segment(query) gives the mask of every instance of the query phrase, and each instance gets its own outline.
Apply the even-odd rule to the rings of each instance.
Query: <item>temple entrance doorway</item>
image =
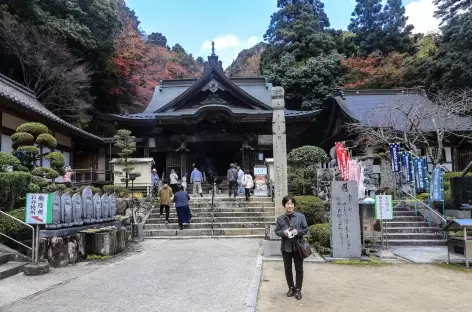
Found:
[[[241,146],[241,142],[201,142],[189,144],[189,148],[194,157],[190,166],[194,163],[208,177],[212,176],[225,177],[230,164],[231,163],[236,163],[240,164],[242,159]]]

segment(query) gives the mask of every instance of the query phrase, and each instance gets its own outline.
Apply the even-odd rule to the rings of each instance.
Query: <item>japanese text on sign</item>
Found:
[[[26,207],[25,222],[29,224],[47,224],[51,223],[52,217],[52,194],[42,193],[28,193],[26,200]]]
[[[390,195],[376,195],[375,200],[376,215],[376,219],[381,220],[389,220],[393,219],[393,211],[392,196]]]

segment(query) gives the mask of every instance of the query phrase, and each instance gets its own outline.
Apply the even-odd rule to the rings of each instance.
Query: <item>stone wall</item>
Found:
[[[58,237],[40,238],[39,249],[39,260],[42,262],[47,262],[53,267],[62,267],[79,262],[86,259],[90,254],[105,256],[111,256],[119,253],[125,249],[127,242],[127,233],[125,228],[120,228],[98,233],[77,233],[67,236]]]

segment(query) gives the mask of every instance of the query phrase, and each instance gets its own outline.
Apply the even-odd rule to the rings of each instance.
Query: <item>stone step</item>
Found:
[[[220,222],[216,223],[216,221],[213,225],[213,229],[220,228],[260,228],[264,230],[265,226],[264,222]],[[171,222],[167,224],[163,223],[155,224],[144,224],[144,230],[172,229],[179,229],[179,226],[177,222]],[[206,223],[192,223],[188,225],[184,225],[184,229],[211,229],[212,223],[208,222]]]
[[[0,252],[0,265],[6,263],[10,261],[12,256],[10,253]]]
[[[414,211],[396,211],[395,209],[394,215],[397,216],[416,216]]]
[[[422,221],[388,221],[386,222],[388,227],[388,228],[395,227],[429,227],[429,226],[428,222]]]
[[[431,227],[425,226],[416,227],[412,226],[413,227],[389,227],[388,226],[387,231],[390,235],[390,233],[440,233],[440,232],[439,228],[435,227]]]
[[[389,238],[388,243],[388,245],[391,246],[445,246],[447,242],[446,240],[440,239],[394,239],[390,240]]]
[[[275,205],[272,203],[256,203],[252,202],[246,203],[241,203],[235,202],[233,203],[216,203],[214,204],[214,208],[247,208],[245,207],[254,208],[261,208],[263,207],[269,209],[275,209]],[[211,203],[194,203],[190,202],[189,205],[190,209],[199,208],[204,208],[208,209],[211,208]],[[171,208],[175,208],[175,204],[171,204],[170,206]],[[159,204],[158,204],[154,206],[156,207],[155,208],[159,209]]]
[[[387,237],[390,242],[391,238],[393,240],[427,240],[431,239],[433,240],[442,239],[442,234],[438,233],[388,233],[383,235],[385,236],[383,237]]]
[[[239,216],[233,217],[214,217],[214,223],[231,222],[264,222],[263,214],[259,216],[247,217],[237,217]],[[211,223],[213,217],[209,216],[208,217],[202,216],[194,216],[191,221],[193,223]],[[145,224],[164,224],[164,218],[148,218]],[[272,216],[266,216],[265,220],[267,224],[272,224],[275,222],[275,218]],[[176,215],[170,215],[169,220],[172,223],[176,223],[178,219]]]
[[[215,236],[213,237],[209,235],[200,235],[196,236],[188,235],[180,235],[178,236],[145,236],[144,239],[181,239],[179,240],[188,239],[227,239],[242,238],[257,239],[261,239],[265,238],[265,235],[233,235]]]
[[[409,211],[411,210],[407,207],[394,207],[394,210],[395,212],[400,211]]]
[[[248,207],[226,208],[214,208],[213,210],[209,207],[207,208],[190,208],[192,214],[195,213],[210,213],[213,211],[214,213],[218,212],[223,213],[229,212],[250,213],[258,212],[256,213],[270,213],[275,215],[275,210],[273,209],[267,209],[259,207],[252,207],[246,208]],[[156,214],[160,213],[160,208],[154,208],[151,212],[152,214]],[[176,208],[172,207],[171,206],[170,211],[176,213]]]
[[[0,265],[0,280],[4,279],[13,275],[23,272],[24,267],[26,264],[26,262],[22,262],[10,261]]]
[[[417,221],[423,221],[424,223],[424,218],[420,216],[395,216],[394,219],[394,221],[404,222]]]
[[[211,235],[211,229],[207,229],[201,228],[203,229],[183,229],[185,230],[167,229],[144,230],[144,236],[200,236],[204,235],[209,236]],[[235,235],[265,235],[265,228],[219,228],[214,230],[214,236]]]
[[[236,198],[232,197],[231,198],[227,195],[218,195],[220,196],[214,198],[214,202],[218,203],[219,202],[241,202],[245,203],[246,202],[245,197],[241,195]],[[204,195],[204,197],[194,197],[190,193],[191,201],[192,202],[206,202],[211,203],[211,196]],[[272,198],[270,197],[251,197],[250,202],[256,202],[273,203]]]

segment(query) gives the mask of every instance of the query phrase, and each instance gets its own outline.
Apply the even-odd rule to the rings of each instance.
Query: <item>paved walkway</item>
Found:
[[[82,263],[68,268],[55,270],[50,274],[40,277],[27,277],[22,274],[0,281],[0,312],[22,312],[26,311],[47,312],[141,311],[164,311],[169,312],[176,311],[235,312],[246,311],[245,303],[248,289],[254,274],[260,240],[246,239],[203,239],[201,240],[147,240],[142,245],[143,251],[117,261],[108,261],[104,264],[96,263]]]
[[[366,266],[355,266],[335,264],[322,264],[306,263],[304,267],[305,279],[302,292],[304,298],[299,301],[293,298],[286,298],[287,289],[282,262],[263,262],[262,278],[257,307],[257,311],[284,312],[290,311],[305,312],[319,311],[328,312],[349,312],[353,311],[372,312],[386,311],[391,312],[450,312],[471,312],[471,306],[470,293],[472,289],[472,273],[466,272],[458,272],[430,265],[423,265],[405,264],[376,267]]]

